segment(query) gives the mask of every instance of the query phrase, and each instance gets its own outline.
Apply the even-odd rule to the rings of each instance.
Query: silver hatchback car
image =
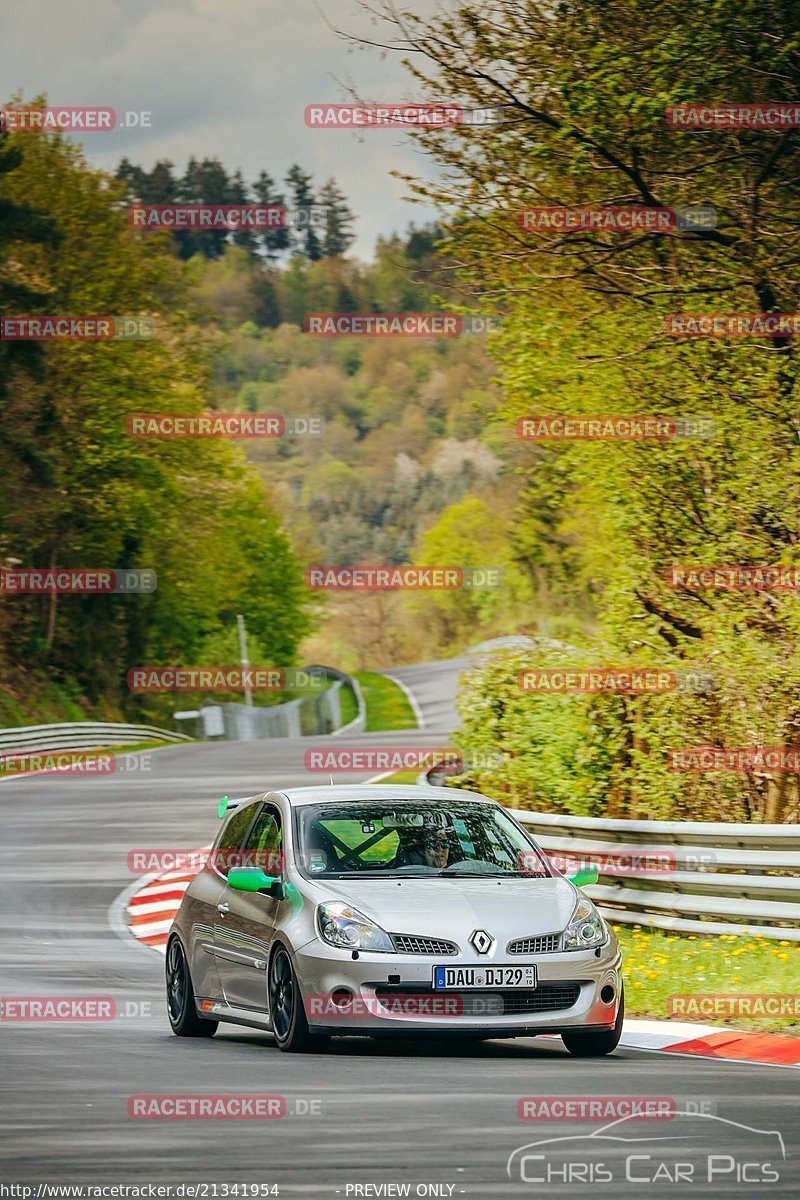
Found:
[[[570,1053],[582,1056],[608,1055],[619,1043],[624,1007],[619,950],[614,933],[576,885],[597,880],[588,870],[570,880],[559,874],[523,827],[497,803],[476,793],[437,787],[360,785],[300,788],[257,796],[231,805],[206,864],[189,885],[169,935],[166,957],[168,1014],[178,1036],[210,1037],[221,1021],[270,1030],[282,1051],[321,1049],[335,1035],[504,1038],[559,1033]]]

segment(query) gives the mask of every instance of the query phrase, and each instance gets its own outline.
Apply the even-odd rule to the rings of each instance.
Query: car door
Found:
[[[268,1010],[266,971],[274,928],[280,901],[266,894],[242,892],[226,887],[218,907],[219,918],[215,926],[215,956],[225,999],[232,1006],[263,1012]],[[242,866],[260,866],[267,874],[282,876],[283,835],[281,814],[273,804],[265,803],[252,826],[244,847]]]
[[[223,827],[205,865],[192,882],[184,903],[189,928],[191,975],[197,998],[222,999],[222,988],[216,963],[215,948],[215,928],[220,919],[218,908],[226,887],[227,863],[232,854],[239,854],[248,831],[258,811],[258,803],[250,803],[234,810]]]

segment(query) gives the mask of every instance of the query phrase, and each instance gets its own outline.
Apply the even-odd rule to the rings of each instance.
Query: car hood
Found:
[[[388,932],[420,935],[451,939],[462,945],[474,930],[483,929],[501,944],[513,937],[533,936],[560,931],[566,927],[575,909],[578,890],[564,878],[528,879],[429,878],[381,880],[377,879],[315,881],[314,890],[319,901],[342,900],[363,912]]]

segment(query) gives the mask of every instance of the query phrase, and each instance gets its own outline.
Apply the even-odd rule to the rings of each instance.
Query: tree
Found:
[[[458,588],[408,594],[406,608],[422,617],[427,628],[436,632],[435,652],[439,653],[462,649],[486,636],[506,633],[514,629],[531,597],[523,576],[511,558],[509,532],[485,499],[467,496],[443,511],[436,524],[423,534],[412,561],[419,566],[459,568],[465,574],[465,585]],[[473,570],[491,572],[492,585],[472,588],[468,581]]]
[[[417,134],[441,168],[430,181],[412,182],[415,192],[441,205],[447,252],[480,303],[505,318],[496,345],[507,402],[502,413],[509,425],[525,414],[663,414],[672,418],[714,416],[715,437],[655,444],[576,444],[530,448],[526,497],[514,538],[531,575],[565,579],[576,607],[591,598],[596,627],[584,631],[599,656],[711,671],[718,682],[713,697],[686,694],[613,709],[604,732],[620,757],[621,810],[643,816],[667,797],[674,813],[717,817],[735,812],[766,820],[789,819],[798,812],[797,774],[767,770],[737,777],[671,776],[666,765],[670,745],[794,745],[800,729],[800,627],[791,596],[669,587],[664,574],[672,563],[795,563],[799,534],[795,510],[800,481],[797,340],[780,331],[760,340],[684,340],[668,336],[664,318],[681,311],[776,313],[796,308],[800,149],[798,130],[716,127],[697,134],[670,127],[664,117],[669,106],[709,97],[754,102],[781,102],[800,86],[796,5],[721,2],[711,10],[688,14],[672,0],[644,11],[634,0],[611,4],[582,0],[549,8],[532,0],[498,0],[478,8],[462,6],[436,22],[381,7],[427,94],[458,96],[467,108],[494,106],[504,119],[479,131],[469,125]],[[613,206],[677,207],[712,203],[717,227],[623,234],[590,228],[564,234],[525,224],[524,209],[558,204],[605,210]]]
[[[314,226],[316,203],[311,174],[303,170],[300,166],[295,164],[287,171],[286,180],[292,194],[292,210],[295,223],[292,230],[291,244],[295,253],[301,254],[314,263],[324,255],[319,236]]]
[[[40,370],[34,374],[13,363],[6,372],[6,396],[0,457],[1,505],[8,548],[25,567],[148,568],[157,572],[157,589],[140,594],[5,597],[5,653],[29,672],[74,683],[88,704],[145,713],[158,706],[129,697],[125,684],[127,670],[136,665],[191,664],[204,640],[232,621],[243,603],[255,636],[278,664],[289,665],[312,622],[299,566],[262,484],[238,448],[224,442],[136,439],[127,434],[127,417],[134,412],[200,413],[205,410],[206,353],[196,331],[188,332],[186,267],[172,255],[165,239],[138,236],[124,220],[124,184],[86,166],[79,149],[66,139],[42,133],[14,133],[9,148],[22,148],[22,161],[0,178],[0,203],[12,214],[46,205],[56,216],[59,240],[55,248],[33,238],[13,245],[13,272],[2,265],[2,280],[46,294],[48,312],[146,317],[155,322],[155,337],[49,343],[42,347]]]
[[[231,178],[222,163],[216,159],[203,159],[200,163],[192,156],[178,185],[180,202],[196,204],[223,205],[241,203],[241,179]],[[231,234],[225,228],[195,232],[188,230],[178,230],[175,235],[181,257],[187,259],[198,253],[208,258],[219,258],[224,252],[226,244],[231,240]]]
[[[22,148],[18,145],[12,145],[5,134],[0,130],[0,318],[39,311],[46,302],[47,296],[41,285],[20,275],[15,264],[22,249],[38,245],[54,248],[59,237],[54,221],[44,212],[4,194],[5,180],[22,165]],[[8,379],[17,370],[36,374],[42,368],[38,343],[10,341],[0,337],[0,420],[3,429],[0,441],[6,448],[2,456],[10,467],[15,461],[35,470],[37,460],[36,447],[9,420],[6,404]],[[0,570],[8,560],[17,558],[19,550],[13,538],[9,537],[7,507],[0,496]],[[7,666],[6,650],[13,617],[0,595],[0,677],[4,677]]]
[[[261,252],[268,261],[277,258],[281,252],[286,250],[290,244],[290,230],[287,223],[279,227],[267,229],[257,235],[257,244]],[[283,194],[275,191],[275,183],[268,173],[262,170],[259,174],[253,187],[254,198],[258,204],[266,206],[285,207],[285,198]]]
[[[44,245],[54,247],[59,239],[55,221],[43,210],[38,210],[27,203],[13,200],[2,193],[4,178],[20,167],[23,155],[20,144],[13,144],[5,133],[0,129],[0,318],[38,310],[46,300],[46,293],[21,278],[13,268],[13,263],[20,246]],[[0,338],[0,400],[2,400],[3,387],[11,366],[16,363],[27,364],[30,369],[39,357],[37,343],[11,341]],[[3,431],[13,436],[13,431],[7,429]]]
[[[121,160],[116,173],[117,177],[126,184],[133,199],[143,204],[170,204],[176,201],[179,191],[179,183],[173,174],[174,164],[168,160],[158,160],[149,173],[138,166],[133,164],[126,157]]]
[[[319,191],[319,206],[323,213],[324,231],[322,238],[322,252],[325,257],[338,257],[344,255],[355,239],[351,227],[355,219],[347,203],[345,196],[332,177]]]

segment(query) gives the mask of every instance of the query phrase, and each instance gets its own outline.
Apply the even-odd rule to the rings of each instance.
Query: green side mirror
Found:
[[[599,878],[598,868],[592,864],[583,867],[575,874],[568,877],[570,882],[579,887],[584,887],[593,885],[597,883]]]
[[[279,878],[267,875],[261,868],[253,867],[236,867],[230,869],[227,878],[228,885],[234,890],[252,893],[266,893],[276,899],[283,899],[285,894],[284,884]]]
[[[217,814],[220,820],[224,818],[226,814],[229,802],[229,797],[225,794],[220,800],[217,809]]]

